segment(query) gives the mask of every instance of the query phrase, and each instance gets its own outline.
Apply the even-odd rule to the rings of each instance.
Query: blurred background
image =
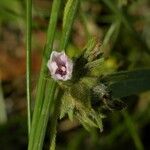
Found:
[[[75,23],[74,23],[69,46],[67,50],[69,55],[73,56],[77,55],[86,43],[89,34],[98,38],[101,43],[105,42],[105,51],[108,57],[106,63],[108,73],[123,70],[141,69],[150,67],[150,1],[146,0],[81,0],[81,5]],[[27,125],[25,79],[25,66],[25,40],[26,20],[25,0],[0,0],[0,150],[27,150]],[[108,114],[107,118],[104,119],[104,131],[101,133],[95,129],[90,133],[88,132],[75,122],[71,122],[67,119],[60,121],[58,128],[57,147],[58,150],[78,150],[82,149],[89,150],[127,150],[150,150],[150,144],[149,140],[150,132],[150,91],[145,91],[145,92],[123,98],[124,101],[128,106],[125,112],[115,112]],[[52,0],[33,0],[32,45],[32,90],[33,100],[32,104],[34,107],[34,102],[35,88],[40,68],[42,53],[46,39],[46,32],[51,8]],[[62,27],[62,17],[65,0],[63,0],[62,5],[60,10],[60,14],[55,41],[54,48],[58,45]],[[45,139],[45,150],[48,149],[49,134],[49,130]]]

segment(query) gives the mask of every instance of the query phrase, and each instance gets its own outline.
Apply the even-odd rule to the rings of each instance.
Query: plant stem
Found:
[[[7,114],[6,109],[5,102],[3,94],[2,85],[1,80],[0,82],[0,125],[5,124],[7,121]]]
[[[48,119],[50,114],[50,110],[52,107],[53,102],[54,104],[54,96],[56,87],[56,83],[54,82],[49,83],[51,84],[47,84],[47,89],[46,89],[47,91],[45,92],[49,94],[45,97],[44,102],[42,109],[41,114],[39,118],[39,122],[37,128],[37,130],[35,136],[36,138],[34,144],[33,150],[41,150],[43,145],[44,138],[47,125]]]
[[[32,28],[31,30],[32,26],[32,0],[27,0],[26,3],[27,1],[26,16],[27,25],[26,23],[27,30],[25,31],[27,31],[26,34],[26,84],[27,100],[27,108],[28,124],[28,134],[29,136],[31,125],[31,104],[30,106],[31,102],[31,44]]]
[[[35,134],[37,129],[36,129],[38,124],[39,118],[41,111],[43,103],[43,102],[45,91],[46,84],[47,80],[45,80],[45,76],[47,75],[47,68],[46,64],[49,58],[50,54],[52,50],[54,38],[55,33],[56,29],[56,25],[58,17],[59,10],[61,2],[61,0],[54,0],[53,2],[51,14],[50,18],[49,27],[48,25],[47,40],[46,45],[44,51],[43,61],[42,62],[40,74],[38,83],[37,88],[36,98],[34,111],[33,115],[32,126],[32,131],[31,129],[29,144],[28,149],[31,150],[34,143]]]
[[[53,101],[54,97],[50,95],[45,95],[46,80],[44,80],[44,78],[47,74],[47,69],[46,64],[49,58],[50,54],[52,50],[53,43],[55,30],[56,28],[56,23],[58,16],[59,9],[61,1],[62,0],[54,0],[53,3],[51,17],[48,29],[47,41],[44,53],[44,55],[41,69],[39,81],[37,91],[35,107],[33,117],[31,134],[30,135],[29,147],[27,148],[30,150],[38,150],[42,149],[42,146],[46,128],[47,122],[47,120],[46,122],[48,116],[49,110],[51,107],[51,103],[49,104],[50,106],[44,104],[47,103],[49,101]],[[70,14],[67,19],[65,19],[70,21],[66,21],[65,27],[63,31],[62,43],[66,43],[64,44],[63,44],[62,48],[65,49],[68,43],[69,36],[70,34],[71,28],[74,18],[74,16],[72,19],[72,15],[75,16],[76,8],[77,8],[77,4],[79,1],[80,0],[75,0],[75,3],[76,4],[74,9],[68,9],[73,12],[71,16]],[[54,86],[51,87],[51,83],[53,85],[54,83],[54,85],[56,84],[52,81],[49,85],[51,88],[51,92],[55,93]],[[43,100],[45,97],[44,103],[43,105]],[[73,2],[74,4],[74,1],[71,0],[72,3]],[[43,125],[43,120],[44,122],[44,128]],[[70,0],[68,1],[69,2],[71,1]],[[70,5],[73,6],[75,6],[74,5]],[[67,32],[67,34],[64,33]],[[43,113],[44,111],[44,115]]]
[[[55,150],[56,144],[56,140],[57,126],[57,121],[59,117],[60,111],[60,104],[61,104],[60,100],[63,94],[63,91],[60,89],[58,89],[58,92],[57,97],[55,103],[55,105],[53,106],[55,106],[53,114],[51,118],[51,128],[50,133],[51,131],[50,136],[51,134],[50,141],[50,150]]]
[[[138,134],[136,127],[133,122],[131,118],[128,114],[128,113],[124,111],[123,114],[126,124],[127,127],[132,137],[135,144],[136,149],[139,150],[144,150],[143,145]]]
[[[63,30],[60,46],[60,50],[65,50],[67,46],[69,39],[71,30],[75,17],[75,15],[77,11],[77,9],[79,5],[79,0],[68,0],[66,5],[65,7],[63,21]],[[62,92],[63,91],[59,90],[57,99],[56,100],[54,107],[53,117],[51,126],[51,131],[50,146],[50,150],[55,150],[56,142],[57,124],[57,120],[59,115],[60,103],[61,105],[60,100],[60,98],[62,94]]]

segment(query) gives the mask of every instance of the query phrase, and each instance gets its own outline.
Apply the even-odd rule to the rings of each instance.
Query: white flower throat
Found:
[[[60,74],[62,76],[66,75],[67,73],[66,67],[64,66],[62,66],[58,68],[57,69],[55,73],[58,74]]]

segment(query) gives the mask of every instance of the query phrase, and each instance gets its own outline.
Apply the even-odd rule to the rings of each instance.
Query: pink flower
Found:
[[[52,77],[55,80],[61,80],[65,81],[71,79],[72,76],[73,64],[72,60],[68,58],[68,57],[63,50],[63,52],[61,52],[53,51],[51,54],[49,61],[48,59],[47,67],[48,67]]]

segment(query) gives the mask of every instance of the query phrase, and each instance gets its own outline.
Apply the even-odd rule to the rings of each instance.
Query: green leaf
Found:
[[[81,116],[80,118],[77,114],[77,118],[79,121],[87,131],[91,131],[91,126],[88,126],[90,125],[85,122],[84,121]]]
[[[68,42],[71,29],[73,22],[75,18],[75,14],[76,14],[79,3],[79,0],[68,0],[66,5],[65,7],[63,21],[63,30],[61,42],[60,47],[60,49],[64,49],[65,50],[67,46]]]
[[[35,133],[34,132],[35,136],[35,139],[34,144],[32,150],[41,150],[42,148],[45,134],[48,121],[50,113],[50,109],[51,110],[55,99],[54,98],[56,86],[57,86],[55,82],[50,83],[52,84],[47,84],[46,93],[48,93],[46,98],[44,100],[43,106],[41,112],[39,117],[38,115],[39,121],[37,125],[37,129]]]
[[[98,113],[93,110],[92,110],[91,114],[93,118],[93,120],[94,118],[97,125],[100,130],[101,133],[103,131],[103,127],[102,120],[103,116],[102,115]]]
[[[127,106],[123,101],[119,100],[108,100],[107,103],[108,107],[112,110],[121,110],[127,107]]]
[[[72,122],[73,118],[74,110],[75,106],[75,102],[73,98],[72,98],[68,92],[64,93],[64,94],[62,98],[62,101],[60,115],[60,119],[63,118],[67,113],[69,118]]]
[[[50,129],[50,150],[55,150],[56,144],[56,140],[57,128],[58,120],[60,113],[60,103],[61,105],[60,101],[62,96],[64,92],[59,88],[57,89],[58,91],[56,99],[55,97],[54,106],[55,106],[51,117],[50,120],[51,120]]]
[[[110,48],[108,49],[112,49],[112,48],[115,43],[119,33],[120,27],[120,23],[121,25],[120,20],[116,20],[118,21],[114,21],[108,30],[103,40],[102,46],[101,47],[102,51],[105,51],[105,48],[109,47],[107,46],[111,44]]]
[[[17,0],[10,1],[8,0],[1,0],[0,3],[0,9],[1,7],[0,12],[2,8],[3,9],[4,9],[9,13],[11,13],[12,11],[13,14],[18,16],[19,15],[22,13],[23,13],[21,6],[21,2]],[[9,2],[9,6],[8,4]]]
[[[136,149],[139,150],[144,150],[144,147],[141,140],[139,135],[138,132],[136,125],[136,122],[133,121],[132,117],[130,117],[130,115],[125,111],[124,110],[123,114],[125,121],[126,126],[129,131],[129,133],[130,133],[133,140],[135,144]]]
[[[86,64],[86,68],[87,66],[89,68],[89,70],[94,69],[98,69],[96,68],[102,65],[103,65],[104,61],[104,58],[99,58],[101,59],[97,59],[93,61]]]
[[[134,94],[148,90],[150,90],[150,69],[141,69],[143,70],[127,71],[121,72],[106,76],[101,80],[105,79],[104,80],[108,85],[109,89],[112,91],[112,95],[114,98],[118,98],[128,96],[132,94]]]
[[[80,82],[75,84],[71,87],[70,92],[71,96],[76,99],[76,100],[80,102],[86,106],[89,107],[90,105],[90,90],[87,85],[86,85],[83,83]]]
[[[85,111],[83,110],[82,112],[80,109],[80,111],[76,113],[76,117],[84,127],[87,131],[90,131],[92,127],[97,127],[97,125],[94,121],[93,119],[92,121],[91,117],[90,119],[88,115],[90,115]]]
[[[96,39],[92,37],[92,38],[89,39],[85,47],[84,48],[85,51],[84,56],[86,59],[89,55],[89,54],[94,48],[96,44]]]
[[[103,127],[102,120],[103,116],[100,114],[96,112],[92,109],[88,109],[84,107],[77,111],[76,113],[76,117],[85,128],[86,129],[89,131],[92,129],[90,128],[99,128],[101,133],[103,131]]]
[[[124,13],[121,9],[116,6],[118,5],[115,5],[114,1],[110,0],[100,0],[103,1],[104,4],[117,16],[117,20],[120,20],[124,25],[130,34],[131,35],[137,40],[137,44],[141,47],[143,48],[143,50],[149,54],[150,54],[150,52],[149,48],[145,42],[146,41],[142,38],[141,37],[135,30],[133,25],[132,25],[130,20],[129,19],[130,16],[129,15]]]

